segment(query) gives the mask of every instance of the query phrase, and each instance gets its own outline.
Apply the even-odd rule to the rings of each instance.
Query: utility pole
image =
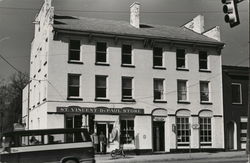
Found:
[[[250,163],[250,66],[248,69],[248,117],[247,121],[248,119],[247,124],[247,146],[246,150],[248,159],[248,163]],[[250,63],[250,57],[249,58],[249,65]],[[250,45],[250,40],[249,42],[249,47]],[[250,21],[249,24],[250,26]],[[250,46],[249,49],[250,51]],[[248,55],[250,56],[250,54]]]

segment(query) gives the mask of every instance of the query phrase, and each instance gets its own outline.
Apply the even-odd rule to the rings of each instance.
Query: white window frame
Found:
[[[123,43],[121,46],[121,64],[125,66],[128,65],[129,66],[134,65],[134,60],[133,47],[132,45],[127,43]],[[125,63],[123,63],[123,59],[122,58],[124,53],[123,52],[123,45],[126,45],[131,46],[131,64]]]
[[[82,50],[82,40],[78,39],[69,39],[68,43],[69,41],[68,46],[68,61],[71,62],[82,62],[82,54],[81,56]],[[71,51],[70,45],[70,41],[79,41],[80,43],[79,56],[79,60],[70,59],[70,49]],[[77,49],[72,49],[75,50]]]
[[[204,128],[203,129],[203,131],[205,131],[208,133],[205,135],[201,135],[199,134],[200,145],[202,147],[211,147],[212,145],[212,118],[210,117],[199,117],[199,127],[200,125],[199,129],[200,130],[199,132],[200,134],[201,130],[202,127],[204,127]],[[207,141],[203,140],[204,141],[201,141],[201,137],[203,136],[204,140],[206,136],[207,137]],[[210,123],[206,122],[208,123],[204,123],[204,119],[208,120],[209,119],[210,119]],[[203,118],[203,123],[201,123],[201,118]],[[210,135],[208,134],[210,130],[211,134]],[[208,125],[210,125],[210,129],[209,130]],[[210,136],[210,142],[208,139]],[[205,128],[204,126],[206,126]]]
[[[231,83],[231,88],[232,90],[232,85],[239,85],[240,89],[240,102],[239,103],[235,102],[234,103],[232,98],[232,104],[242,104],[242,88],[241,83]],[[231,92],[232,92],[232,91],[231,90]]]
[[[97,100],[108,99],[108,85],[109,87],[108,82],[109,84],[108,80],[108,76],[106,75],[96,75],[95,78],[95,99]],[[106,88],[105,89],[106,93],[106,97],[98,97],[97,94],[97,78],[99,77],[105,77],[106,81]]]
[[[109,63],[108,56],[108,43],[104,41],[97,41],[95,45],[95,60],[96,64],[108,64]],[[99,43],[105,43],[106,45],[106,55],[105,53],[106,57],[106,62],[97,61],[97,51],[98,53],[97,48],[97,44]]]
[[[188,91],[189,93],[188,86],[188,80],[182,79],[177,79],[177,101],[180,102],[188,102],[189,100],[189,94]],[[186,88],[186,99],[185,100],[179,99],[179,95],[178,84],[180,82],[185,82]]]
[[[188,68],[187,61],[187,53],[185,48],[177,48],[176,51],[176,67],[178,70],[185,69],[183,70],[188,69],[187,66]],[[184,67],[178,67],[178,56],[177,51],[179,50],[184,50],[184,59],[185,59],[184,63],[185,63]]]
[[[207,51],[202,50],[200,51],[199,52],[199,70],[209,70],[210,69],[209,66],[209,56]],[[202,68],[200,68],[201,66],[201,61],[205,61],[200,58],[200,53],[201,53],[205,52],[206,54],[206,60],[207,68],[206,69]]]
[[[210,81],[200,81],[200,101],[203,102],[211,102],[211,91],[209,90],[211,90],[210,86],[211,88],[210,83]],[[206,101],[202,100],[202,97],[201,92],[202,94],[201,89],[201,85],[202,83],[206,83],[208,88],[208,100]]]
[[[153,88],[154,92],[153,93],[154,97],[154,101],[164,101],[165,99],[165,79],[161,78],[154,78],[153,81]],[[161,81],[162,83],[162,89],[163,87],[162,94],[162,98],[160,99],[156,99],[155,96],[155,86],[154,88],[155,84],[155,81]]]
[[[81,98],[81,74],[77,74],[69,73],[67,74],[68,76],[67,80],[68,78],[67,87],[68,87],[67,90],[67,97],[69,98],[73,98],[71,99],[76,98]],[[79,76],[79,96],[70,96],[69,93],[69,77],[70,75],[75,76]]]
[[[165,66],[165,60],[164,55],[164,51],[163,47],[162,47],[157,46],[153,47],[153,67],[158,68],[159,67],[160,68],[164,68]],[[162,65],[161,66],[155,65],[154,64],[154,59],[155,57],[154,52],[154,48],[160,48],[162,51],[162,53],[161,60],[162,58],[161,62],[162,60]]]
[[[128,76],[122,76],[121,80],[122,78],[121,85],[121,91],[122,89],[121,96],[122,100],[129,100],[127,101],[132,100],[134,100],[134,77]],[[124,78],[131,79],[131,98],[123,98],[123,84],[122,86],[123,79],[126,79]]]

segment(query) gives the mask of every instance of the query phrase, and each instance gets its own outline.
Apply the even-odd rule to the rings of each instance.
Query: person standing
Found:
[[[97,152],[98,143],[99,143],[98,135],[97,135],[95,131],[91,136],[94,147],[95,153]]]
[[[99,136],[100,146],[100,152],[103,153],[105,152],[106,141],[106,137],[103,133],[102,130]]]

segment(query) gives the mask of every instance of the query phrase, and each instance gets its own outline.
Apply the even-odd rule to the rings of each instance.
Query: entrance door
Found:
[[[155,152],[160,151],[164,151],[165,149],[165,136],[164,131],[165,133],[164,127],[165,122],[161,122],[155,121],[153,123],[153,151]]]
[[[227,133],[228,145],[227,145],[229,150],[234,150],[236,149],[236,145],[235,145],[237,140],[236,137],[236,131],[234,123],[236,122],[229,122],[227,125]]]

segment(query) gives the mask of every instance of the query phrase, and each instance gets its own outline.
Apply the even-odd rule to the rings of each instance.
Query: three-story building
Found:
[[[23,95],[29,97],[29,103],[25,105],[23,119],[28,129],[43,128],[68,128],[87,127],[91,133],[96,132],[98,136],[102,131],[109,141],[106,147],[107,152],[116,147],[115,139],[127,149],[134,150],[138,152],[156,152],[160,151],[167,152],[179,150],[186,150],[190,148],[194,150],[224,149],[224,141],[221,62],[221,50],[224,45],[220,40],[219,28],[216,27],[204,32],[204,18],[200,15],[181,27],[172,27],[161,25],[141,24],[139,15],[140,9],[140,3],[133,3],[130,8],[130,22],[107,20],[73,16],[57,15],[51,5],[50,0],[46,0],[35,20],[35,33],[31,48],[30,83],[25,89],[28,93]]]

